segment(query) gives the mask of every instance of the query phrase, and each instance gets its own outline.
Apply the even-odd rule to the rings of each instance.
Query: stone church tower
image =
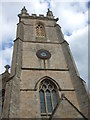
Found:
[[[61,28],[57,23],[58,19],[59,18],[55,19],[52,12],[48,9],[46,16],[40,14],[38,17],[36,14],[29,15],[24,7],[19,15],[19,22],[17,25],[17,33],[16,38],[14,41],[14,47],[12,61],[11,69],[11,73],[9,75],[8,70],[9,66],[7,64],[6,69],[6,73],[4,73],[4,76],[7,72],[6,78],[8,79],[6,81],[4,77],[2,80],[4,82],[5,80],[4,95],[2,96],[4,99],[2,110],[2,118],[46,118],[51,120],[55,118],[82,118],[87,119],[88,117],[88,93],[87,93],[84,80],[81,79],[76,68],[75,64],[70,51],[68,43],[65,40],[62,33]]]

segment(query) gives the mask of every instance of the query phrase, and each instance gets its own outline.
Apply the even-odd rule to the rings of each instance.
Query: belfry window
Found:
[[[41,37],[45,37],[45,29],[43,25],[44,24],[37,24],[36,27],[36,36]]]
[[[50,80],[46,79],[41,83],[40,88],[40,92],[39,90],[40,96],[40,102],[41,114],[45,114],[50,115],[56,106],[58,102],[57,92],[57,88],[56,87]]]

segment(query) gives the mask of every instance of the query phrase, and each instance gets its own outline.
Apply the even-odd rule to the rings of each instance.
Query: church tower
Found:
[[[85,87],[85,81],[80,78],[73,59],[69,48],[69,45],[64,38],[63,33],[62,35],[61,27],[57,24],[58,18],[54,18],[52,11],[48,9],[46,16],[40,14],[38,17],[36,14],[29,15],[25,7],[20,11],[22,12],[18,15],[19,19],[19,23],[17,25],[17,33],[16,38],[14,41],[14,47],[12,60],[11,71],[9,79],[7,81],[5,91],[4,102],[3,107],[2,118],[46,118],[52,120],[50,119],[59,118],[82,118],[87,119],[88,117],[88,94]]]

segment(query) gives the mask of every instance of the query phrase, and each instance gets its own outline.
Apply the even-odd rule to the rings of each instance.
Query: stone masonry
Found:
[[[14,41],[13,57],[12,60],[11,71],[10,76],[7,81],[5,87],[5,95],[3,107],[2,118],[48,118],[52,119],[57,118],[80,118],[87,119],[88,117],[88,102],[89,100],[88,93],[85,87],[85,81],[80,78],[76,67],[72,56],[69,48],[69,44],[65,41],[63,34],[61,30],[61,27],[57,24],[58,18],[54,18],[52,11],[48,10],[46,16],[42,15],[37,16],[36,14],[29,15],[25,7],[20,11],[22,12],[18,15],[19,19],[19,23],[17,25],[17,33],[16,38]],[[54,110],[53,110],[51,115],[42,115],[40,109],[40,101],[39,90],[41,82],[45,79],[48,79],[56,85],[58,90],[58,98],[59,100],[57,105]],[[40,58],[36,56],[37,51],[41,49],[46,50],[50,52],[51,55],[50,59],[45,59],[45,60]],[[41,24],[45,29],[43,35],[45,36],[37,36],[38,32],[38,30],[36,34],[36,26],[37,24]]]

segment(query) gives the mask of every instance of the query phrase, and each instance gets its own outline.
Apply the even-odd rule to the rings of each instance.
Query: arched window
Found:
[[[46,79],[43,81],[42,82],[40,86],[40,92],[39,90],[40,94],[40,101],[41,113],[43,114],[47,114],[47,115],[51,114],[54,109],[56,106],[58,102],[57,89],[56,85],[53,84],[50,80]]]
[[[36,25],[36,36],[41,37],[45,37],[45,29],[43,25],[43,24],[40,23]]]

